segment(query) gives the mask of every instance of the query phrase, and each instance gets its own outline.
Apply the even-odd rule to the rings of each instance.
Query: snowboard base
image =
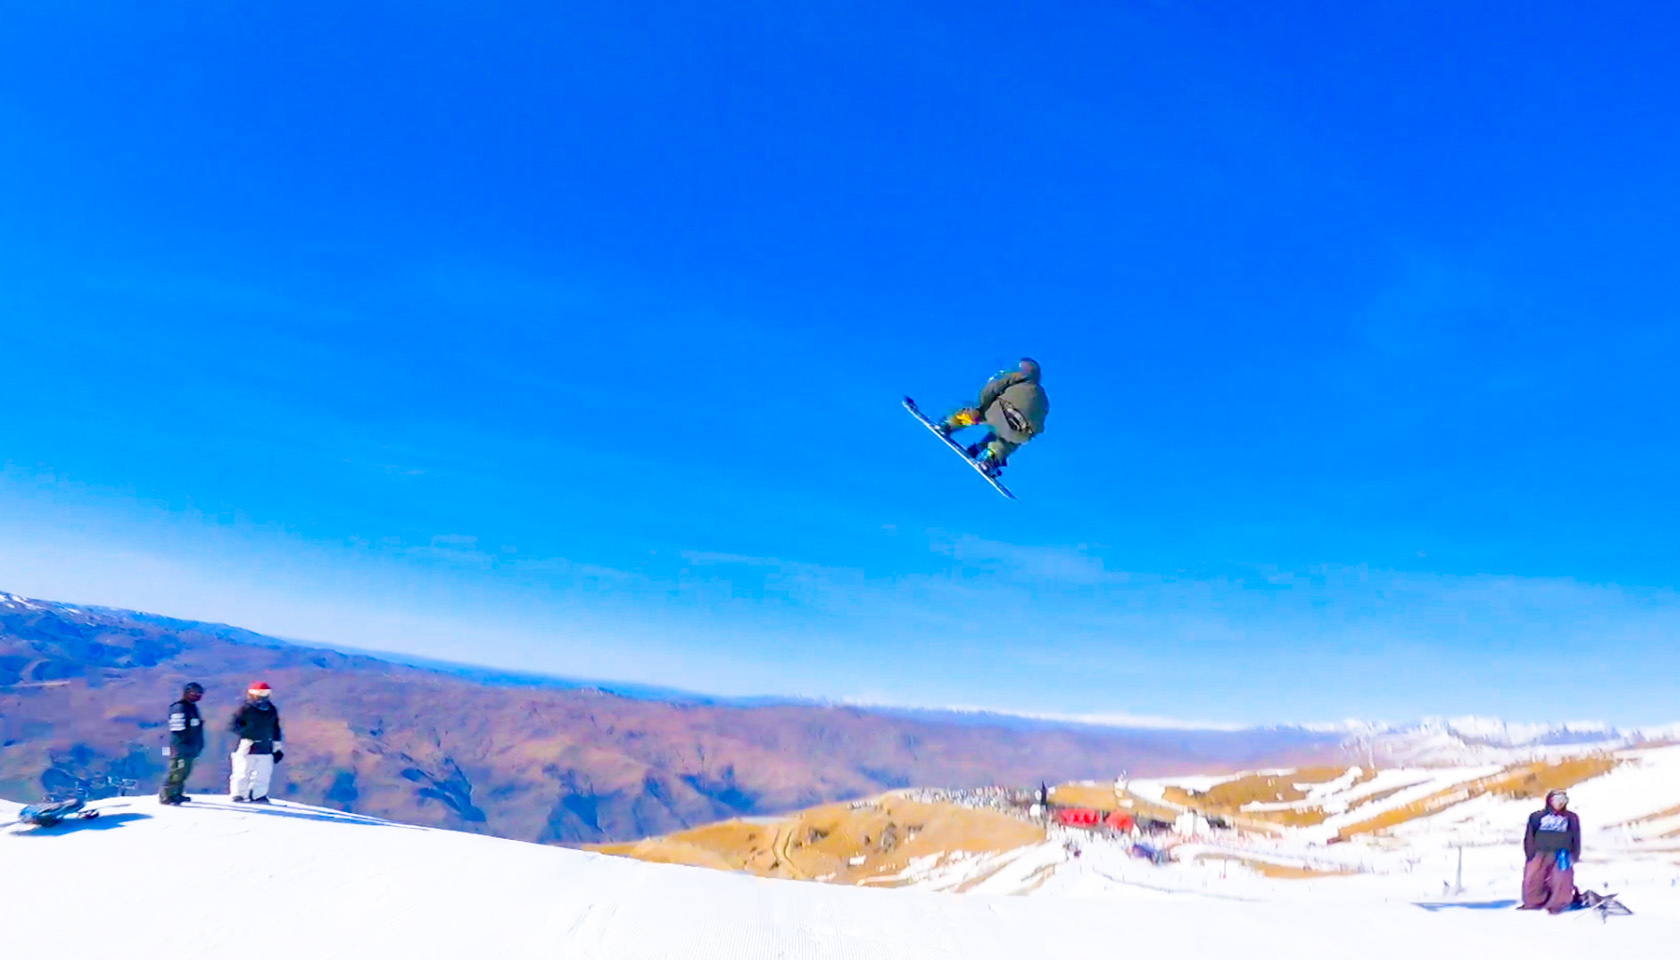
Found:
[[[931,420],[919,410],[912,398],[905,396],[902,401],[903,406],[921,423],[942,440],[944,444],[959,456],[1001,495],[1012,500],[1017,499],[997,478],[988,473],[974,458],[969,456],[965,448],[939,429],[937,423]]]

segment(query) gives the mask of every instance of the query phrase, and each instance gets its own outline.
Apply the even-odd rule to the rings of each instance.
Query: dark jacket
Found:
[[[1576,814],[1566,810],[1560,814],[1548,808],[1532,813],[1528,820],[1524,841],[1525,859],[1531,859],[1538,853],[1554,853],[1558,850],[1567,850],[1572,862],[1580,858],[1581,834],[1579,820]]]
[[[255,755],[265,755],[272,754],[275,742],[283,740],[277,708],[267,700],[253,700],[245,702],[234,715],[229,729],[240,738],[250,740],[254,743],[249,753]]]
[[[1014,444],[1024,444],[1042,431],[1048,412],[1047,396],[1035,376],[1030,377],[1019,371],[1012,371],[1001,375],[986,384],[979,395],[979,407],[987,424],[1001,438]]]
[[[170,756],[190,759],[198,757],[204,749],[204,738],[201,717],[196,704],[185,700],[179,700],[172,704],[169,712]]]

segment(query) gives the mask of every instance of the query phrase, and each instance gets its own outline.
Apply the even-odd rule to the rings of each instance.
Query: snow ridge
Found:
[[[1680,741],[1680,724],[1626,729],[1620,729],[1598,721],[1573,721],[1549,724],[1507,722],[1496,718],[1466,716],[1451,718],[1433,717],[1408,725],[1370,724],[1350,735],[1344,745],[1350,752],[1391,763],[1431,766],[1499,762],[1561,757],[1580,753],[1608,751],[1643,745]]]

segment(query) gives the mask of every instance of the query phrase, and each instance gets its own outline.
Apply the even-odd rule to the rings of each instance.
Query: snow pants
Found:
[[[1567,869],[1558,869],[1555,851],[1540,851],[1527,861],[1524,868],[1522,886],[1522,906],[1526,909],[1537,909],[1544,908],[1555,914],[1567,909],[1573,901],[1574,893],[1573,866]]]
[[[159,797],[160,801],[173,801],[183,795],[185,783],[190,776],[195,758],[176,755],[172,755],[166,779],[160,790]]]
[[[266,797],[270,787],[274,765],[273,756],[266,754],[242,754],[237,752],[231,755],[232,767],[229,790],[230,796],[251,799]]]
[[[990,449],[993,457],[1000,463],[1006,462],[1009,455],[1018,449],[1020,445],[1003,439],[993,430],[977,446],[981,448]],[[958,411],[945,419],[945,425],[952,431],[986,423],[984,413],[977,408],[967,408]]]

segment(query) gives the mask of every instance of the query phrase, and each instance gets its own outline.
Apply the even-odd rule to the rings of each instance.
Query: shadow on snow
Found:
[[[1518,905],[1519,901],[1514,899],[1503,899],[1505,900],[1452,902],[1419,902],[1412,905],[1431,912],[1459,909],[1470,910],[1501,910],[1513,908]]]
[[[231,802],[210,802],[194,800],[180,809],[213,810],[259,816],[307,820],[332,823],[405,829],[426,829],[415,825],[398,823],[352,813],[291,807],[274,804],[235,804]]]
[[[84,819],[72,816],[48,826],[23,822],[18,825],[23,828],[12,831],[14,836],[47,836],[75,832],[99,831],[119,828],[126,824],[137,820],[150,819],[150,815],[141,813],[115,813]]]

